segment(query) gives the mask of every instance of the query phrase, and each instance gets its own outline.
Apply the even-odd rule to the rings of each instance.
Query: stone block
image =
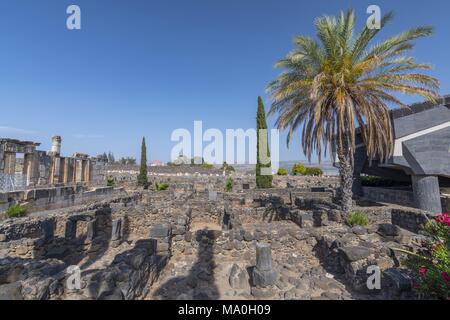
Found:
[[[270,245],[266,243],[257,243],[256,246],[256,267],[260,270],[271,270],[272,268],[272,258]]]
[[[229,281],[230,286],[234,289],[242,290],[245,289],[250,289],[249,282],[249,277],[247,271],[236,264],[233,264],[233,265],[230,272]]]
[[[169,225],[163,224],[157,224],[153,226],[152,226],[150,230],[150,238],[160,238],[169,237],[171,234],[171,228]]]
[[[341,255],[346,261],[351,262],[358,261],[367,258],[373,252],[368,248],[360,246],[351,246],[347,247],[339,248]]]
[[[274,270],[259,270],[259,269],[255,267],[252,272],[252,277],[253,285],[259,287],[264,287],[262,288],[269,286],[274,285],[277,279],[277,272]]]

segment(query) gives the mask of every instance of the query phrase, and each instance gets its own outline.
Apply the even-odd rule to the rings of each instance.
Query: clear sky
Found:
[[[442,94],[450,93],[450,28],[448,20],[449,0],[412,1],[408,0],[338,0],[317,0],[311,1],[289,0],[72,0],[0,0],[0,41],[0,137],[12,137],[42,142],[42,150],[49,150],[51,136],[57,134],[63,137],[63,154],[68,155],[78,151],[95,155],[104,151],[111,151],[118,156],[139,156],[141,136],[146,135],[149,159],[169,160],[170,151],[174,144],[170,139],[171,132],[178,127],[193,130],[193,120],[202,120],[204,128],[254,128],[258,94],[262,96],[268,110],[270,103],[264,87],[281,72],[273,68],[274,63],[293,48],[292,39],[297,34],[314,35],[313,20],[324,14],[337,14],[340,9],[354,8],[360,25],[367,20],[366,8],[371,4],[378,4],[383,12],[394,10],[396,17],[381,36],[386,37],[417,25],[430,24],[436,27],[435,36],[418,41],[413,55],[421,62],[428,62],[435,65],[434,75],[442,81]],[[66,27],[66,8],[71,4],[78,4],[82,12],[82,30],[69,31]],[[297,138],[287,150],[282,136],[281,160],[305,159]],[[417,97],[404,100],[410,102],[421,100]]]

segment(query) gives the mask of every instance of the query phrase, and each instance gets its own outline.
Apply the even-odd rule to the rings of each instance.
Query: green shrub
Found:
[[[287,170],[283,168],[279,168],[277,174],[277,175],[281,176],[285,176],[288,175],[288,171]]]
[[[13,218],[22,217],[27,215],[28,209],[25,207],[24,207],[17,204],[8,208],[5,213],[7,218]]]
[[[207,169],[213,169],[214,167],[214,165],[206,163],[203,163],[201,166],[202,168]]]
[[[225,191],[227,192],[231,192],[233,187],[233,179],[232,177],[228,177],[226,181],[225,187]]]
[[[409,255],[405,263],[408,268],[415,274],[415,283],[414,287],[417,292],[428,298],[446,300],[450,298],[450,214],[438,214],[436,218],[427,222],[423,228],[422,232],[425,237],[421,244],[421,247],[417,253],[407,252]]]
[[[347,218],[347,224],[353,227],[354,226],[366,226],[369,224],[369,220],[367,214],[362,212],[354,211],[350,213]]]
[[[409,186],[412,184],[409,182],[396,181],[394,180],[381,177],[371,176],[361,176],[361,184],[362,186],[371,187],[388,187],[405,186]]]
[[[304,175],[309,176],[322,176],[323,174],[323,172],[321,168],[317,167],[306,167],[305,170]]]
[[[298,175],[296,174],[303,175],[304,175],[306,171],[306,167],[302,164],[300,163],[298,163],[294,165],[291,171],[292,175]]]
[[[109,177],[107,180],[107,186],[110,187],[115,187],[116,183],[115,184],[115,179],[113,177]]]
[[[161,183],[155,182],[155,185],[156,191],[163,191],[168,189],[169,185],[166,183]]]
[[[225,172],[234,172],[235,170],[233,166],[229,165],[225,162],[224,162],[222,167],[221,168],[222,171],[225,170]]]

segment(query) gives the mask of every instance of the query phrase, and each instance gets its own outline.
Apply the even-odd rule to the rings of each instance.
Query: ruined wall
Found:
[[[26,203],[30,211],[34,211],[55,209],[83,204],[93,201],[100,201],[120,194],[124,192],[124,190],[119,188],[115,189],[111,187],[101,187],[90,189],[81,185],[76,186],[54,187],[46,188],[30,189],[28,190],[4,193],[0,193],[0,212],[2,212],[12,205],[19,203]]]

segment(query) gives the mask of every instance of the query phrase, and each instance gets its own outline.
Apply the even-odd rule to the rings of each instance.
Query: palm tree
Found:
[[[411,29],[375,45],[370,45],[375,37],[393,17],[392,13],[383,16],[381,22],[381,30],[364,28],[355,36],[355,15],[350,9],[347,13],[341,12],[338,18],[325,16],[316,19],[317,40],[304,36],[295,37],[294,42],[297,48],[275,65],[285,70],[277,79],[269,84],[268,88],[273,100],[269,115],[278,114],[276,125],[281,130],[288,129],[287,146],[297,128],[302,128],[302,141],[303,151],[310,161],[313,152],[317,153],[320,162],[323,150],[325,155],[334,147],[338,159],[342,193],[342,210],[349,212],[352,206],[353,156],[355,148],[355,128],[359,127],[363,141],[366,145],[368,158],[385,160],[391,156],[393,151],[393,131],[388,105],[407,107],[395,94],[400,93],[418,95],[435,102],[439,97],[439,81],[431,76],[417,72],[418,69],[431,69],[430,65],[416,63],[415,59],[406,55],[413,47],[412,40],[431,35],[434,29],[428,25]]]

